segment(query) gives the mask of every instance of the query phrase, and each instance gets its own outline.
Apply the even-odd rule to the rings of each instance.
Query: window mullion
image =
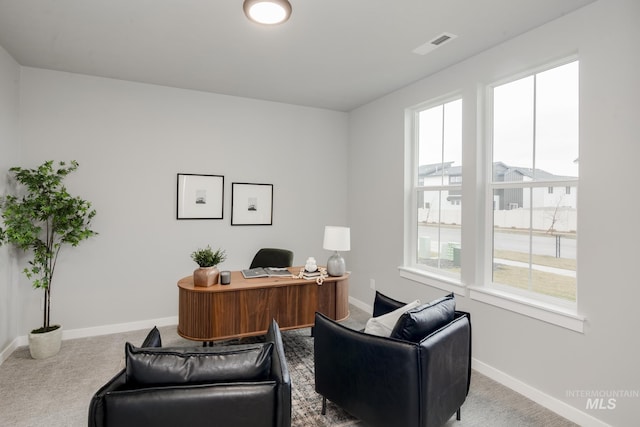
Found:
[[[442,203],[442,190],[438,190],[438,237],[437,239],[438,243],[438,269],[442,269]],[[444,170],[445,154],[445,117],[446,111],[443,103],[441,107],[442,111],[441,130],[441,139],[440,143],[441,147],[441,165],[443,166],[441,169],[441,185],[445,185],[445,174]]]
[[[536,153],[537,133],[537,77],[535,74],[533,77],[533,100],[532,98],[533,105],[532,111],[533,115],[532,120],[533,121],[532,128],[532,162],[534,181],[538,180],[536,171],[537,169]]]
[[[532,122],[532,156],[533,180],[537,181],[537,158],[536,154],[537,134],[537,75],[533,74],[533,78],[532,111],[533,115]],[[529,193],[529,245],[528,252],[529,250],[528,259],[529,260],[528,267],[528,287],[529,291],[533,291],[533,214],[534,188],[530,188]]]

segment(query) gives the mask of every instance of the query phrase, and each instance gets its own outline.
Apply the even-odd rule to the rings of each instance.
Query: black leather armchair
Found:
[[[455,412],[460,420],[460,409],[469,391],[471,368],[471,333],[470,314],[456,310],[452,321],[417,342],[372,335],[347,328],[317,312],[315,320],[315,379],[316,391],[323,396],[323,414],[326,410],[326,399],[330,400],[369,425],[382,427],[393,426],[411,427],[442,426]],[[377,292],[374,304],[374,315],[378,316],[405,305]]]
[[[275,268],[291,267],[293,262],[293,252],[287,249],[269,248],[262,248],[257,252],[252,261],[250,268],[263,267],[277,267]]]
[[[88,425],[92,427],[113,426],[121,427],[202,425],[251,427],[262,426],[291,427],[291,383],[278,324],[274,320],[269,329],[264,343],[231,345],[222,347],[168,348],[138,348],[126,344],[127,367],[101,388],[92,398],[89,409]]]

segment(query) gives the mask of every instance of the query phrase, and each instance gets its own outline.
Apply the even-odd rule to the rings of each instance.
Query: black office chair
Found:
[[[280,268],[285,267],[291,267],[293,262],[293,252],[285,249],[269,248],[262,248],[256,253],[250,266],[250,268],[263,267],[276,267]]]

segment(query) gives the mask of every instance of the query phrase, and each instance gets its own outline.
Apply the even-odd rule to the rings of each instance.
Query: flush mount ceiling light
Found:
[[[292,11],[291,4],[286,0],[245,0],[243,6],[244,12],[249,19],[260,24],[272,25],[282,23],[289,19]]]

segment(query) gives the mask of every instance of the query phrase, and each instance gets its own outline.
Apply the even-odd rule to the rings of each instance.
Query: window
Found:
[[[458,99],[413,111],[414,130],[413,145],[412,196],[412,213],[409,259],[408,266],[450,277],[459,282],[460,277],[461,242],[462,176],[461,114],[462,99]]]
[[[541,300],[568,305],[575,304],[577,291],[576,272],[578,159],[579,138],[578,131],[578,92],[579,62],[575,61],[491,88],[493,107],[492,139],[488,205],[492,208],[489,225],[492,242],[492,253],[488,270],[493,287]]]

